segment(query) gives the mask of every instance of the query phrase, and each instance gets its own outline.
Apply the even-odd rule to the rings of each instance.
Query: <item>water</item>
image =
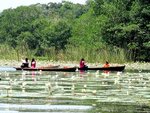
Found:
[[[16,71],[16,69],[11,67],[5,66],[1,67],[3,66],[0,66],[0,71]]]
[[[109,74],[107,74],[100,72],[88,72],[81,74],[78,72],[71,73],[63,72],[43,72],[15,71],[5,67],[6,68],[0,71],[0,113],[31,113],[35,112],[42,113],[50,113],[48,112],[55,113],[146,113],[150,112],[150,71],[143,72],[141,71],[137,72],[137,71],[114,72]]]

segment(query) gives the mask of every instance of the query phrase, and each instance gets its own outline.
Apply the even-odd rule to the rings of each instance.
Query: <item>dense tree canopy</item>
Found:
[[[139,61],[146,60],[144,61],[149,61],[150,49],[150,44],[149,46],[150,40],[150,35],[149,24],[150,22],[148,18],[150,18],[150,5],[148,1],[132,0],[119,0],[121,1],[115,0],[110,1],[102,1],[104,2],[96,1],[94,8],[100,7],[99,10],[94,10],[95,12],[95,14],[99,15],[103,14],[107,16],[109,18],[109,22],[103,27],[102,34],[103,40],[109,44],[113,46],[116,46],[124,49],[130,54],[126,57],[131,57],[132,60]]]
[[[149,57],[150,55],[150,20],[149,22],[150,14],[150,0],[87,0],[85,5],[78,4],[74,4],[70,2],[63,1],[62,3],[37,4],[29,6],[22,6],[15,9],[8,9],[1,12],[0,17],[0,43],[5,44],[13,48],[18,50],[18,48],[24,51],[24,49],[34,51],[33,54],[39,56],[44,56],[46,51],[53,47],[57,54],[60,51],[65,51],[71,47],[85,50],[89,52],[89,56],[92,51],[95,55],[103,50],[108,50],[108,48],[118,48],[123,49],[127,59],[135,61],[150,61]],[[112,52],[112,49],[109,51]]]

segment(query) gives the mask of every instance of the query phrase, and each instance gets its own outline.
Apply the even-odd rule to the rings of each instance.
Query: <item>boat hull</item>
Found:
[[[31,71],[54,71],[67,72],[75,72],[76,71],[76,67],[64,68],[22,68],[18,67],[17,69],[16,67],[16,70],[20,70]]]
[[[96,70],[106,71],[123,71],[125,67],[126,66],[116,66],[114,67],[98,67],[84,68],[85,69],[76,67],[58,68],[60,67],[56,68],[58,67],[54,68],[23,68],[17,67],[14,69],[19,70],[34,71],[53,71],[68,72],[74,72],[78,70],[83,71],[89,71],[87,70],[91,71],[89,70],[98,71]]]
[[[79,68],[79,70],[96,70],[109,71],[123,71],[125,69],[125,65],[121,66],[117,66],[111,67],[113,66],[109,67],[97,67],[85,68],[86,69]]]

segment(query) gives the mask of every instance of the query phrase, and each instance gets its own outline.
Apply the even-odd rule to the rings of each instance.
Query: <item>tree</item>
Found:
[[[57,23],[54,23],[54,25],[50,27],[45,28],[44,33],[45,31],[44,37],[45,37],[43,41],[43,44],[45,44],[45,47],[55,47],[56,51],[65,49],[66,43],[67,45],[68,40],[71,36],[71,28],[66,22],[62,21],[61,21]]]
[[[149,21],[148,23],[148,21],[149,15],[147,7],[147,5],[141,3],[141,2],[134,0],[131,1],[127,1],[129,2],[125,4],[130,4],[126,10],[127,11],[124,11],[129,18],[127,22],[125,18],[121,16],[119,20],[123,20],[121,21],[115,21],[112,23],[113,18],[109,16],[110,20],[102,30],[103,40],[109,44],[119,47],[123,48],[128,52],[132,54],[126,57],[132,56],[131,57],[131,59],[135,61],[148,61],[148,57],[150,54],[145,51],[147,51],[150,49],[145,47],[145,43],[149,41],[149,36],[150,32],[148,28]],[[121,10],[122,8],[121,9],[119,8],[118,10]],[[123,5],[124,6],[119,6],[121,7],[125,6]]]

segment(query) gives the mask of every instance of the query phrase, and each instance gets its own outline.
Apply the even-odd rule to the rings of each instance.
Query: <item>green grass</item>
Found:
[[[57,61],[78,61],[82,58],[83,58],[87,61],[91,63],[105,63],[103,62],[108,61],[114,63],[122,63],[127,62],[126,56],[124,51],[122,49],[114,48],[104,48],[99,50],[95,50],[90,48],[77,47],[79,48],[71,47],[68,48],[64,51],[62,51],[56,52],[54,48],[50,48],[44,51],[45,55],[38,57],[34,55],[35,53],[36,52],[32,50],[32,51],[26,48],[26,49],[22,47],[15,49],[8,46],[4,44],[5,45],[0,45],[0,59],[16,60],[20,61],[19,60],[26,57],[30,58],[30,59],[34,57],[35,58],[40,60]]]

